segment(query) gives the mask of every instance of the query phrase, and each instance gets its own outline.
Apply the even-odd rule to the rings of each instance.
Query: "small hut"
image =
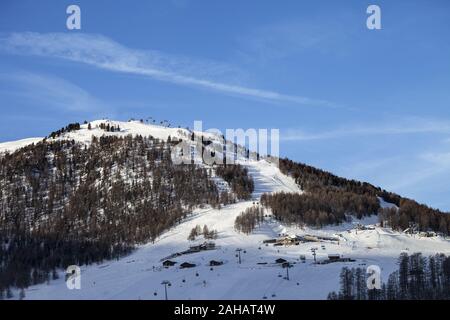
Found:
[[[181,264],[180,267],[181,269],[188,268],[192,268],[196,266],[195,264],[187,263],[189,262],[185,262]]]
[[[162,262],[163,266],[167,268],[175,265],[177,263],[175,262],[170,260],[165,260],[163,263]]]
[[[277,258],[275,262],[278,264],[282,264],[287,262],[288,261],[282,258]]]
[[[338,254],[329,254],[328,257],[329,260],[332,261],[339,261],[341,258],[342,257]]]
[[[223,265],[223,261],[221,261],[211,260],[209,263],[210,266],[218,266]]]

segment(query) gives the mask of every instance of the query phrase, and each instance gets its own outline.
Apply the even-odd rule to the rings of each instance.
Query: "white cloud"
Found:
[[[443,169],[450,169],[450,152],[436,152],[434,153],[426,153],[422,155],[421,154],[421,158],[429,162],[435,166],[438,166]]]
[[[435,188],[438,183],[442,182],[443,176],[447,177],[450,172],[450,153],[437,151],[439,152],[419,154],[414,158],[404,158],[404,161],[398,167],[394,167],[397,172],[392,173],[393,176],[398,175],[399,170],[402,174],[396,179],[392,179],[391,188],[400,190],[408,188],[411,189],[418,189],[425,185],[430,189]]]
[[[431,133],[450,134],[450,121],[446,121],[433,119],[408,118],[388,123],[357,125],[349,125],[340,127],[332,130],[317,132],[309,132],[299,129],[287,129],[280,137],[280,139],[286,141],[300,141],[321,140],[334,139],[355,136],[386,135],[424,134]]]
[[[44,106],[63,111],[82,112],[97,112],[101,110],[105,107],[102,102],[95,98],[90,93],[74,84],[61,78],[49,75],[39,74],[27,72],[18,72],[10,74],[0,74],[0,82],[3,82],[9,86],[9,89],[2,92],[3,95],[14,95],[16,98],[39,103]]]
[[[238,42],[241,47],[240,54],[245,58],[253,62],[256,60],[261,63],[273,63],[274,60],[284,59],[294,56],[298,58],[303,52],[309,51],[321,54],[341,54],[343,48],[355,35],[354,30],[343,29],[342,24],[327,17],[317,20],[317,17],[304,17],[304,19],[288,20],[283,20],[254,28],[238,37]]]
[[[273,91],[253,88],[239,85],[229,84],[212,79],[230,71],[227,67],[220,64],[209,62],[196,62],[186,58],[169,55],[156,51],[147,51],[131,49],[100,35],[56,33],[43,34],[37,33],[14,33],[0,40],[0,49],[6,52],[14,54],[33,55],[47,57],[54,57],[87,64],[103,69],[112,71],[146,76],[151,78],[176,84],[204,88],[230,94],[236,94],[268,101],[283,102],[306,105],[336,107],[333,103],[327,101],[292,95],[288,95]]]

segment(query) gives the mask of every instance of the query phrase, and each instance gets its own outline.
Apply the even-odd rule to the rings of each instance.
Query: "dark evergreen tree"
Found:
[[[332,292],[328,295],[328,299],[347,299],[390,300],[408,300],[443,299],[448,300],[450,299],[448,270],[450,258],[441,254],[431,256],[427,259],[423,258],[419,252],[410,256],[403,254],[399,256],[399,269],[390,274],[386,283],[382,283],[381,289],[369,289],[358,285],[359,281],[357,280],[361,275],[362,269],[350,269],[346,267],[342,269],[340,277],[341,288],[339,294]],[[354,279],[353,284],[351,279]]]

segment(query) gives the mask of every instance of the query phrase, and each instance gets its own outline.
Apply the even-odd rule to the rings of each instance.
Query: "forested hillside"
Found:
[[[250,199],[251,195],[254,190],[254,182],[248,174],[248,170],[244,168],[239,164],[233,165],[221,165],[216,168],[216,174],[223,178],[227,182],[229,183],[233,191],[236,195],[238,199],[242,200],[246,200]]]
[[[201,162],[176,166],[172,162],[170,146],[181,138],[189,139],[189,135],[180,134],[179,130],[145,125],[140,122],[120,123],[97,121],[93,124],[71,124],[55,132],[39,143],[29,145],[13,152],[0,154],[0,297],[10,297],[10,287],[24,288],[59,276],[57,270],[72,264],[84,265],[129,254],[137,245],[154,241],[164,232],[182,222],[194,209],[206,206],[222,211],[221,206],[261,196],[261,206],[255,201],[247,201],[252,207],[243,207],[242,213],[233,220],[233,230],[248,234],[264,221],[264,207],[270,208],[275,218],[288,225],[321,227],[346,221],[349,215],[360,218],[378,213],[381,224],[402,231],[408,228],[415,231],[434,230],[449,235],[450,216],[369,184],[338,177],[330,173],[285,159],[280,159],[280,170],[265,159],[254,161],[243,155],[240,164],[209,166]],[[218,237],[215,229],[212,237],[208,231],[204,239]],[[382,203],[381,198],[392,204],[389,209]]]
[[[84,264],[116,257],[128,253],[134,245],[154,240],[157,236],[183,219],[195,207],[206,205],[217,207],[224,201],[234,201],[235,195],[222,195],[211,178],[207,168],[194,165],[172,165],[170,151],[166,142],[151,137],[133,136],[120,137],[104,136],[93,138],[89,146],[70,140],[47,140],[0,157],[0,268],[0,292],[4,292],[9,285],[23,287],[49,279],[56,268],[65,267],[71,264]],[[247,181],[246,172],[241,172],[241,178]],[[239,189],[239,182],[235,181],[233,189]]]
[[[287,194],[283,193],[262,195],[261,203],[267,207],[271,208],[276,218],[284,222],[301,225],[303,224],[320,227],[324,225],[340,223],[346,220],[346,215],[352,215],[358,218],[369,215],[378,214],[382,225],[391,227],[396,230],[402,231],[409,228],[419,231],[435,231],[446,235],[450,234],[450,215],[387,191],[383,190],[368,183],[342,178],[322,170],[286,159],[280,159],[280,169],[284,174],[291,175],[303,190],[304,194]],[[379,203],[378,197],[397,206],[399,208],[382,208]]]
[[[337,224],[346,221],[348,215],[352,215],[359,218],[376,214],[380,208],[378,199],[374,196],[361,195],[345,191],[316,189],[316,192],[306,192],[302,194],[286,193],[264,194],[261,198],[262,205],[271,208],[274,217],[280,221],[290,224],[295,224],[299,226],[306,225],[320,227],[331,224]]]

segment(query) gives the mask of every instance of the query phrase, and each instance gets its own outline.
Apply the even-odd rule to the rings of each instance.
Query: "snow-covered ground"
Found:
[[[234,229],[235,218],[247,208],[254,206],[263,192],[302,192],[293,179],[282,174],[275,165],[265,160],[256,161],[239,158],[239,162],[247,168],[255,183],[255,190],[252,201],[244,201],[217,209],[208,208],[195,210],[185,221],[166,232],[155,242],[141,246],[131,254],[122,259],[81,267],[81,290],[68,290],[62,270],[58,279],[26,289],[26,299],[164,299],[164,286],[160,283],[167,279],[171,284],[168,290],[169,299],[325,299],[330,291],[337,290],[339,286],[339,274],[343,266],[361,267],[377,264],[382,268],[382,276],[386,277],[397,268],[396,260],[401,252],[421,252],[425,255],[439,253],[450,254],[450,241],[440,237],[422,238],[378,227],[376,217],[371,217],[321,229],[288,227],[268,217],[265,222],[250,235],[239,234]],[[189,233],[197,225],[218,230],[218,238],[215,242],[217,249],[185,255],[170,259],[178,263],[174,266],[163,269],[161,260],[174,253],[186,250],[190,245],[202,243],[204,239],[200,236],[194,243],[187,240]],[[108,134],[134,134],[151,135],[161,139],[184,135],[183,130],[151,126],[135,122],[120,122],[121,132]],[[340,239],[339,241],[316,243],[310,242],[292,246],[280,247],[263,244],[263,240],[274,238],[281,234],[327,236]],[[106,132],[95,128],[98,123],[94,122],[92,131],[83,126],[82,130],[63,136],[89,144],[92,134],[101,135]],[[353,262],[324,264],[314,264],[311,248],[317,247],[317,260],[323,260],[330,254],[337,254],[357,260]],[[280,257],[294,264],[289,270],[290,280],[285,280],[286,270],[274,262]],[[184,262],[194,263],[197,267],[180,270],[179,265]],[[210,268],[209,260],[224,261],[223,265]],[[242,264],[238,264],[237,248],[241,249]],[[358,224],[369,226],[368,230],[358,230]],[[381,206],[393,206],[380,198]],[[301,254],[307,258],[303,264],[300,258]]]
[[[186,138],[189,133],[186,129],[180,128],[171,128],[160,125],[148,124],[138,121],[127,121],[129,122],[106,120],[98,120],[90,122],[91,130],[88,129],[88,125],[86,124],[81,125],[81,129],[79,130],[66,133],[56,139],[71,139],[88,144],[91,142],[92,136],[95,136],[99,137],[103,135],[114,136],[124,136],[131,135],[152,136],[155,138],[160,139],[165,141],[170,136],[173,138]],[[120,127],[120,131],[116,132],[107,132],[99,127],[101,123],[109,124],[111,126]]]
[[[99,137],[103,135],[114,136],[140,135],[145,136],[152,136],[159,139],[166,140],[170,136],[173,138],[186,138],[189,133],[188,129],[180,128],[170,128],[162,125],[150,124],[138,121],[128,121],[97,120],[90,122],[91,130],[88,129],[88,124],[82,124],[80,130],[65,133],[55,139],[56,140],[74,140],[86,144],[90,144],[93,136]],[[42,141],[45,138],[42,137],[38,138],[31,138],[20,140],[0,143],[0,153],[5,152],[12,152],[28,145]],[[120,127],[120,132],[107,132],[99,127],[101,123],[108,124],[112,126]],[[53,139],[47,139],[50,141]]]
[[[298,185],[295,183],[294,179],[281,173],[279,169],[276,165],[265,160],[256,161],[243,159],[239,159],[238,163],[242,164],[243,166],[247,168],[255,183],[255,189],[253,193],[253,197],[259,200],[263,193],[284,192],[301,192]]]
[[[9,152],[14,152],[14,151],[26,146],[39,142],[43,140],[43,138],[29,138],[25,139],[9,142],[0,143],[0,153]]]
[[[26,292],[26,299],[164,299],[164,287],[160,284],[165,279],[171,282],[168,292],[169,299],[325,299],[329,291],[339,289],[339,272],[343,266],[363,267],[375,264],[381,266],[384,277],[396,269],[396,259],[401,252],[422,252],[429,255],[438,252],[450,253],[450,242],[439,238],[416,238],[377,227],[373,230],[364,230],[337,231],[332,228],[321,230],[287,228],[272,220],[268,221],[248,236],[234,232],[234,218],[246,208],[253,205],[253,201],[246,201],[225,207],[220,210],[208,209],[197,210],[184,222],[164,234],[156,242],[141,247],[130,255],[117,261],[109,261],[102,264],[82,267],[81,290],[68,290],[61,273],[61,279],[29,288]],[[174,267],[162,268],[161,259],[173,253],[183,251],[193,244],[186,240],[191,229],[197,225],[206,225],[211,229],[218,229],[219,237],[215,242],[219,249],[180,256],[170,260],[178,262]],[[340,235],[341,241],[337,243],[305,243],[297,246],[283,247],[266,246],[261,241],[275,237],[282,231],[299,234]],[[311,247],[318,247],[317,260],[326,259],[328,254],[338,254],[356,259],[356,262],[317,265],[313,263]],[[283,258],[296,264],[289,270],[290,280],[285,280],[286,270],[274,263],[277,258]],[[184,262],[196,264],[194,269],[180,269],[178,265]],[[224,265],[211,268],[208,264],[210,260],[224,261]],[[242,249],[241,253],[242,263],[238,263],[236,252],[238,248]],[[306,262],[301,264],[300,255],[306,255]],[[198,239],[195,244],[201,243],[204,239]]]

